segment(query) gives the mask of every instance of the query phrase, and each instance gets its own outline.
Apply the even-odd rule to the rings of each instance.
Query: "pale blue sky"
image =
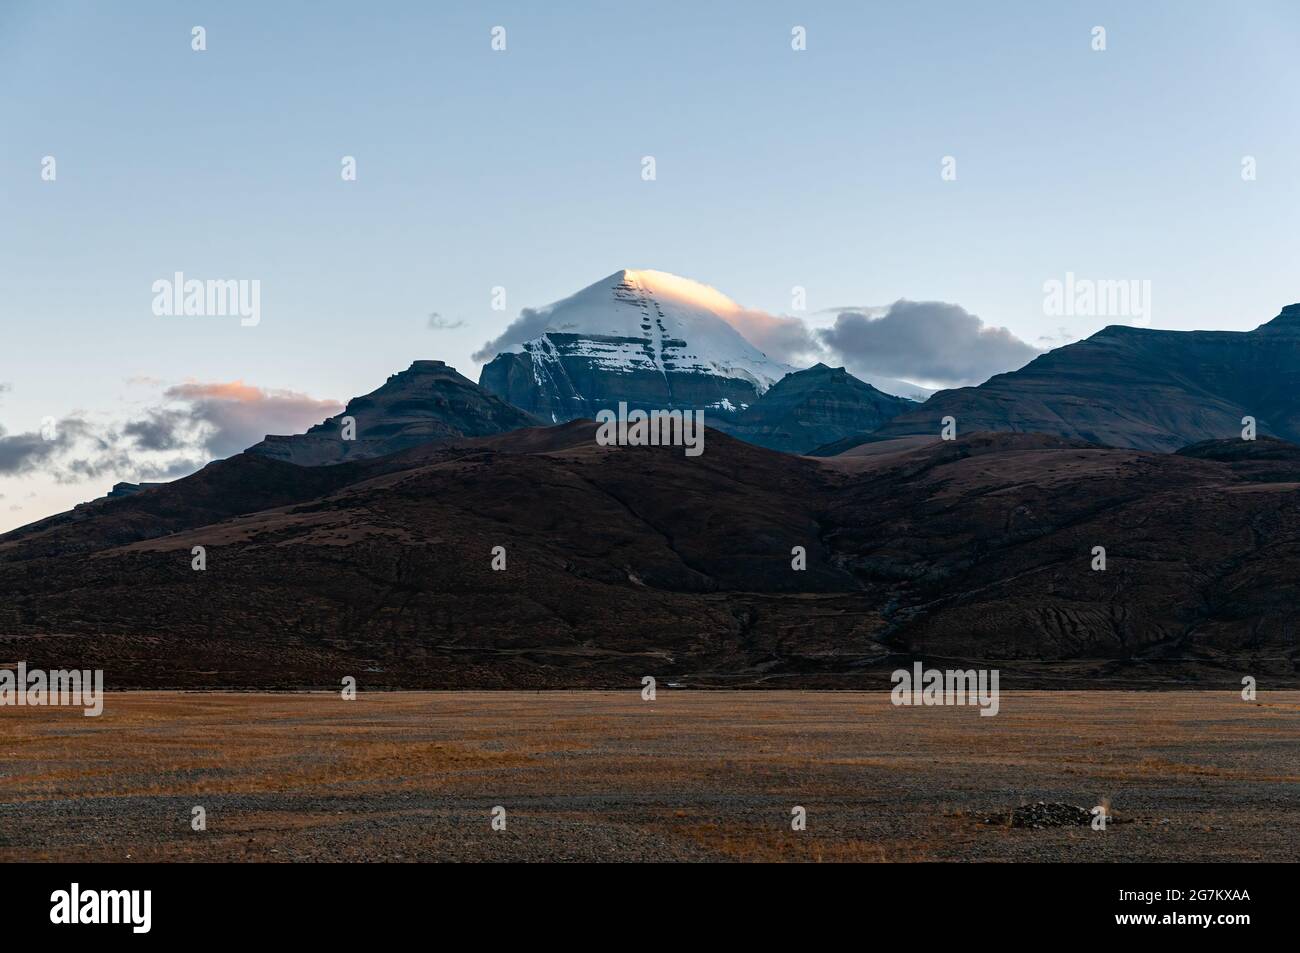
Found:
[[[114,418],[156,401],[163,382],[235,380],[337,400],[368,391],[416,358],[442,358],[477,380],[470,354],[525,307],[548,303],[622,267],[662,269],[706,281],[748,307],[787,313],[792,285],[807,287],[809,309],[882,304],[901,298],[951,301],[1033,343],[1063,326],[1076,338],[1110,322],[1044,317],[1042,282],[1065,274],[1151,280],[1155,328],[1251,328],[1296,298],[1300,237],[1293,214],[1300,193],[1299,8],[1295,3],[571,3],[7,3],[0,14],[0,386],[0,423],[11,436],[75,412]],[[242,329],[236,319],[155,317],[150,284],[181,269],[190,277],[260,279],[262,324]],[[111,478],[61,486],[41,472],[0,480],[0,530],[104,492]],[[341,156],[357,156],[358,181],[340,180]],[[790,50],[791,26],[807,27],[808,51]],[[940,180],[941,156],[957,157],[958,181]],[[656,156],[658,181],[641,181],[641,156]],[[1242,182],[1241,156],[1257,157],[1258,181]],[[436,311],[462,328],[431,332],[427,315]],[[508,51],[491,51],[489,30],[506,26]],[[490,310],[495,285],[508,289],[508,312]],[[1108,50],[1090,49],[1092,26],[1106,26]],[[207,28],[207,51],[190,50],[193,25]],[[40,161],[55,156],[58,180],[41,182]]]

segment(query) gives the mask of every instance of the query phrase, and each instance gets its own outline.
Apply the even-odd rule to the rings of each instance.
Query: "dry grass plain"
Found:
[[[347,703],[337,695],[152,692],[109,694],[102,717],[86,719],[78,709],[0,708],[0,860],[143,861],[727,860],[816,861],[965,861],[1300,860],[1300,692],[1262,693],[1253,704],[1232,693],[1004,692],[997,717],[980,717],[977,708],[894,708],[886,693],[786,692],[688,692],[661,689],[655,702],[642,701],[639,692],[473,692],[364,694]],[[1035,829],[985,823],[985,816],[1037,801],[1109,805],[1114,819],[1105,833],[1082,826]],[[791,807],[807,808],[807,830],[791,831]],[[206,809],[207,830],[191,830],[191,808]],[[506,808],[506,830],[492,831],[490,811]]]

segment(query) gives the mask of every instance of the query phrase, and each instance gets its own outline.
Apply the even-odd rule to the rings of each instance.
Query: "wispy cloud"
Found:
[[[230,382],[188,382],[170,387],[163,392],[170,404],[153,410],[146,418],[135,422],[135,443],[143,447],[149,442],[204,449],[210,457],[219,458],[238,453],[272,433],[295,433],[338,413],[343,406],[334,400],[320,400],[292,390],[266,389],[237,380]]]
[[[0,428],[0,475],[13,476],[43,473],[62,483],[109,479],[142,480],[170,479],[191,472],[213,459],[230,456],[263,439],[268,433],[296,433],[341,411],[341,404],[331,400],[321,400],[293,391],[262,388],[239,380],[227,382],[186,382],[165,388],[159,401],[125,420],[95,423],[83,415],[72,415],[52,422],[40,432],[7,434]]]
[[[46,439],[39,432],[9,434],[0,426],[0,475],[18,475],[32,472],[37,469],[45,462],[56,456],[66,445]]]
[[[429,314],[427,326],[429,330],[451,330],[465,326],[466,322],[461,319],[454,319],[446,318],[436,311]]]

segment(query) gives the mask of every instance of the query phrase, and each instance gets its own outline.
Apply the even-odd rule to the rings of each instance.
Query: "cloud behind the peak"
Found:
[[[750,308],[737,311],[718,315],[740,333],[743,337],[773,360],[799,367],[809,366],[824,358],[824,348],[815,333],[804,320],[798,317],[772,314]]]
[[[990,326],[958,305],[941,302],[920,302],[903,299],[894,303],[879,317],[879,309],[853,309],[841,311],[832,326],[816,332],[827,349],[835,353],[852,372],[881,374],[947,387],[981,383],[995,374],[1018,369],[1042,353],[1003,327]]]
[[[512,347],[535,339],[546,333],[550,316],[550,309],[523,308],[517,318],[495,339],[485,342],[483,346],[472,354],[472,359],[477,362],[487,362],[499,353]]]

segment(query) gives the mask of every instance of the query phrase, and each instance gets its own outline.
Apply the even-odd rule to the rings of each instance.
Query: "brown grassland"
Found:
[[[961,861],[1300,860],[1300,692],[1264,692],[1253,703],[1227,692],[1003,692],[998,716],[981,718],[977,708],[894,708],[887,693],[659,691],[656,701],[643,701],[638,692],[364,692],[353,702],[332,694],[138,692],[109,694],[101,718],[85,718],[79,709],[0,708],[0,860],[147,861],[720,860],[805,861]],[[1013,827],[989,818],[1034,801],[1109,806],[1113,819],[1104,832],[1086,827]],[[807,808],[807,830],[791,830],[791,808]],[[207,830],[191,830],[192,807],[206,809]],[[506,830],[491,829],[491,810],[506,808]]]

